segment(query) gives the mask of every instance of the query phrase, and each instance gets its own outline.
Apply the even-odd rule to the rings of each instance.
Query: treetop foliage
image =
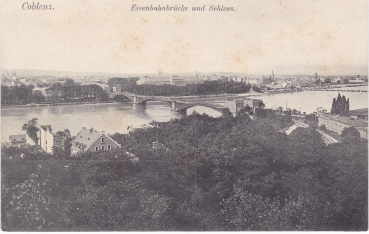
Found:
[[[336,115],[349,116],[349,97],[346,101],[346,97],[344,96],[341,97],[340,93],[339,93],[337,98],[338,99],[334,98],[332,104],[331,113],[332,115]]]
[[[246,113],[233,117],[214,118],[196,113],[170,122],[154,122],[152,128],[138,129],[128,134],[115,134],[111,137],[123,146],[119,150],[105,152],[87,152],[76,157],[64,158],[33,152],[20,148],[2,149],[2,226],[4,230],[21,231],[149,231],[212,231],[265,230],[282,231],[311,230],[318,231],[367,230],[368,182],[368,153],[367,142],[360,139],[326,146],[314,128],[297,128],[288,136],[281,130],[292,124],[285,117],[277,115],[251,120]],[[151,147],[156,140],[164,146],[159,148]]]

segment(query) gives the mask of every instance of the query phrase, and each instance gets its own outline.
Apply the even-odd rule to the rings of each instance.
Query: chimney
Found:
[[[90,131],[91,134],[93,132],[93,128],[91,128]]]
[[[83,127],[83,129],[86,129],[86,127]]]
[[[105,131],[101,131],[101,135],[104,135],[105,133]]]

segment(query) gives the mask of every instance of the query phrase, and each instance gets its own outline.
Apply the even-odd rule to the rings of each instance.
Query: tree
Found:
[[[330,78],[326,78],[324,81],[324,83],[331,83],[331,79]]]
[[[252,88],[253,91],[260,93],[262,92],[260,88],[258,86],[254,85]]]
[[[26,131],[27,135],[34,141],[37,146],[39,137],[38,139],[37,133],[39,130],[39,128],[35,125],[39,124],[37,123],[38,119],[36,118],[34,118],[29,121],[28,120],[28,125],[27,123],[22,126],[22,130],[25,131]]]
[[[333,115],[337,115],[348,116],[349,114],[349,99],[346,100],[346,97],[344,96],[341,97],[340,93],[339,93],[337,98],[338,99],[334,98],[332,103],[331,114]]]
[[[75,86],[75,83],[73,79],[71,79],[67,78],[63,85],[66,86]]]
[[[313,127],[317,127],[317,123],[318,119],[316,115],[314,114],[309,114],[311,115],[306,115],[305,118],[305,123],[307,123],[311,126]]]
[[[71,144],[72,138],[69,129],[64,129],[64,131],[59,131],[54,135],[59,136],[60,136],[64,138],[64,151],[59,149],[60,148],[54,147],[53,150],[53,154],[64,154],[66,157],[71,155],[71,150],[72,142]]]
[[[360,139],[360,134],[358,130],[354,127],[348,127],[350,128],[346,128],[342,131],[341,136],[345,138],[344,139],[347,143],[347,141],[351,141]]]
[[[346,102],[346,106],[345,111],[346,116],[349,116],[349,105],[350,107],[349,102],[349,97]]]
[[[42,92],[43,91],[37,90],[33,92],[32,96],[33,100],[33,103],[40,103],[45,101],[45,97]]]
[[[259,108],[264,108],[265,106],[264,102],[261,100],[260,100],[259,104]]]

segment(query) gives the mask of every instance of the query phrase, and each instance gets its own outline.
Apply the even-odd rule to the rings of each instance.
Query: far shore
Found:
[[[110,101],[108,102],[85,102],[67,103],[45,103],[35,104],[17,105],[11,105],[1,106],[1,109],[12,108],[22,108],[39,107],[57,106],[78,105],[91,105],[102,104],[115,103],[117,102]]]
[[[198,95],[199,96],[194,95],[184,96],[162,96],[165,97],[172,98],[177,100],[182,98],[185,99],[199,99],[204,100],[216,98],[224,98],[224,99],[245,97],[250,96],[273,95],[277,94],[290,93],[308,91],[322,91],[316,88],[311,88],[313,89],[292,90],[264,92],[259,93],[259,92],[252,91],[244,93],[233,94],[229,93],[218,94]],[[45,103],[35,104],[35,103],[23,105],[4,105],[6,106],[1,105],[1,109],[12,108],[19,108],[40,107],[57,106],[80,105],[94,105],[101,104],[118,103],[114,101],[106,101],[104,102],[86,102],[64,103]],[[347,85],[337,85],[326,88],[328,89],[337,88],[350,87],[367,86],[367,84],[361,85],[354,85],[354,86],[345,84]],[[127,100],[127,101],[122,103],[133,103]]]

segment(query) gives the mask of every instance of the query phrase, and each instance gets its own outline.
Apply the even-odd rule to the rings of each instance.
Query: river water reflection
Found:
[[[162,122],[175,118],[181,118],[181,115],[172,111],[168,107],[156,102],[148,102],[146,108],[142,108],[136,105],[129,103],[116,103],[66,106],[58,106],[27,108],[5,108],[1,110],[1,142],[8,141],[10,135],[24,133],[21,129],[23,124],[33,118],[38,118],[39,125],[46,125],[51,124],[54,132],[68,128],[72,135],[76,135],[82,127],[93,128],[99,131],[104,131],[109,134],[120,133],[128,133],[127,127],[131,125],[138,125],[147,124],[154,120]],[[338,92],[334,91],[304,91],[304,92],[263,95],[255,96],[254,98],[262,99],[267,108],[271,108],[286,107],[286,102],[288,108],[300,110],[303,112],[312,113],[318,107],[322,107],[330,111],[333,98],[337,97]],[[350,99],[350,110],[359,109],[368,107],[368,93],[364,92],[342,92],[340,93]],[[203,107],[193,107],[188,110],[188,113],[195,111],[201,114],[205,113],[215,117],[221,116],[218,112],[209,108]],[[219,101],[220,104],[225,101]]]
[[[74,136],[80,131],[82,127],[93,128],[99,131],[104,131],[109,134],[118,133],[127,133],[127,127],[131,125],[138,125],[147,124],[154,120],[162,122],[167,121],[173,118],[180,118],[181,115],[170,110],[170,108],[159,103],[149,103],[145,109],[138,106],[134,106],[130,103],[108,103],[109,104],[74,105],[26,108],[3,108],[1,114],[1,142],[8,141],[9,135],[21,133],[25,133],[21,129],[23,124],[33,118],[38,118],[39,125],[46,125],[51,124],[54,132],[68,128]]]

